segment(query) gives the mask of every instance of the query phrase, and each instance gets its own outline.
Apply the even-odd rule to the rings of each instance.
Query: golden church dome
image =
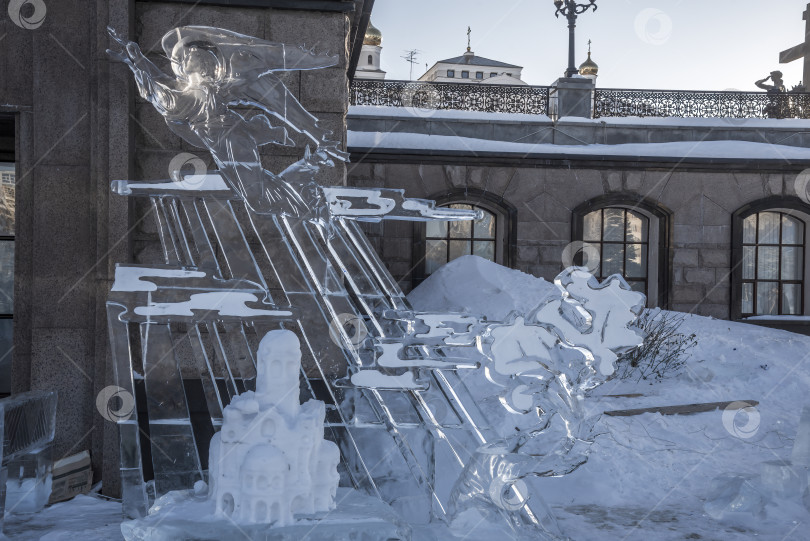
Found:
[[[369,21],[364,40],[364,45],[381,46],[382,39],[382,35],[379,29],[378,29]]]
[[[595,76],[598,75],[599,67],[591,58],[591,54],[589,50],[587,60],[579,66],[579,74],[584,76],[593,75]]]

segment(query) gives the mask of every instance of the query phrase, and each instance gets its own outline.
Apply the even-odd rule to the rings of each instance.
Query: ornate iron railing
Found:
[[[653,90],[607,89],[597,88],[594,92],[593,117],[668,117],[723,118],[810,118],[810,93],[793,93],[770,94],[766,92]]]
[[[410,107],[427,110],[444,109],[490,112],[517,113],[543,115],[548,113],[549,97],[549,87],[458,83],[438,83],[403,81],[356,80],[352,81],[350,99],[351,105]]]

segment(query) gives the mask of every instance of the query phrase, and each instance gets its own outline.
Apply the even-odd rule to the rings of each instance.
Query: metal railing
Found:
[[[789,92],[778,94],[762,92],[676,90],[611,89],[596,88],[593,92],[593,118],[622,117],[731,118],[793,118],[810,119],[810,92]],[[350,101],[351,105],[409,107],[425,110],[454,110],[549,115],[550,86],[493,85],[464,83],[436,83],[432,82],[356,80],[351,84]]]
[[[693,118],[810,118],[810,93],[789,92],[778,94],[770,94],[766,92],[718,91],[647,90],[625,89],[605,89],[597,88],[594,93],[593,118],[612,117],[670,117]]]
[[[355,79],[351,84],[350,105],[375,106],[413,107],[425,110],[455,110],[543,115],[548,114],[549,104],[549,87],[509,85],[496,85],[461,83],[438,83],[389,80],[384,81],[360,80]]]

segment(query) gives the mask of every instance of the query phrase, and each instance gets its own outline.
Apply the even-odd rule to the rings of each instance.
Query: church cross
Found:
[[[806,22],[805,42],[780,53],[780,63],[789,63],[799,59],[804,59],[803,84],[810,84],[810,4],[808,4],[807,9],[803,14],[803,18]]]
[[[468,26],[467,34],[468,42],[467,50],[468,52],[471,51],[471,27]],[[808,7],[810,10],[810,5]]]

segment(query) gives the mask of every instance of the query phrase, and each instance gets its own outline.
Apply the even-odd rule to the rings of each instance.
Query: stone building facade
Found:
[[[781,132],[773,122],[770,129],[746,129],[739,123],[722,123],[712,128],[646,126],[623,123],[613,127],[590,123],[578,126],[548,120],[512,121],[504,114],[486,123],[479,112],[465,121],[436,118],[391,118],[390,124],[380,123],[383,113],[364,113],[355,107],[349,117],[350,145],[354,162],[349,165],[348,178],[350,185],[404,188],[408,196],[435,199],[444,204],[468,204],[493,213],[498,219],[495,261],[551,281],[568,263],[589,264],[573,254],[583,251],[581,242],[600,245],[583,231],[585,216],[602,209],[623,208],[649,218],[650,237],[647,245],[649,305],[725,319],[741,319],[747,307],[742,298],[742,229],[744,218],[760,212],[777,211],[805,220],[810,213],[803,173],[810,165],[810,158],[786,159],[746,157],[743,150],[737,158],[564,155],[564,145],[556,156],[553,145],[598,138],[595,142],[656,144],[667,140],[736,139],[791,141],[798,148],[807,144],[797,123]],[[426,278],[431,234],[422,224],[389,223],[367,227],[389,269],[407,292]],[[469,149],[442,149],[439,144],[395,150],[384,141],[370,149],[361,131],[390,129],[430,134],[456,133],[491,141],[513,141],[533,135],[546,153]],[[795,317],[761,318],[756,322],[806,333],[807,287],[803,287]],[[801,256],[802,282],[807,280],[806,250]],[[781,250],[793,251],[792,244]]]
[[[184,1],[83,0],[56,2],[45,0],[42,13],[22,12],[22,18],[0,17],[2,79],[0,83],[1,159],[16,163],[16,238],[14,302],[14,342],[11,391],[54,389],[60,392],[54,458],[90,449],[96,480],[103,476],[105,493],[118,493],[118,438],[116,425],[102,417],[95,404],[98,393],[113,382],[109,360],[105,304],[116,262],[154,263],[161,261],[150,209],[130,206],[126,198],[111,194],[111,179],[166,179],[171,160],[185,151],[211,167],[211,158],[202,150],[188,147],[168,130],[162,118],[137,96],[129,69],[108,57],[107,25],[116,29],[122,37],[138,42],[149,57],[165,70],[168,61],[160,55],[160,37],[173,27],[184,25],[215,26],[273,41],[301,44],[341,56],[339,65],[325,70],[286,73],[284,81],[304,106],[333,130],[338,141],[344,138],[349,76],[356,63],[374,0],[252,0]],[[286,154],[265,157],[265,166],[275,171],[300,158],[301,146]],[[322,182],[344,184],[345,168],[339,164]]]

